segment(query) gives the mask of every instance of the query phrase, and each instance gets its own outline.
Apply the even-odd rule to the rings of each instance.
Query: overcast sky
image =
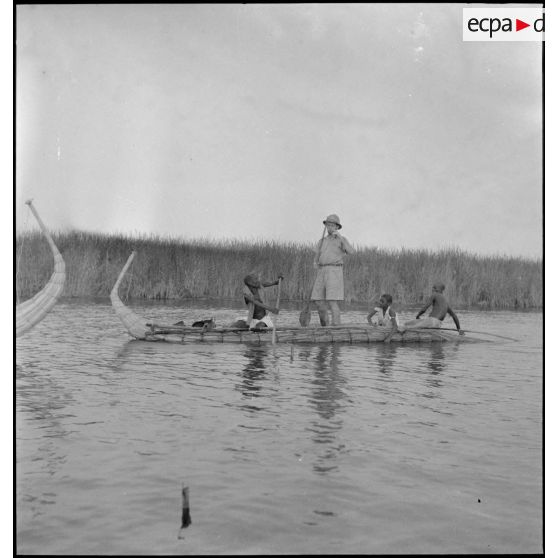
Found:
[[[477,253],[542,257],[542,47],[536,42],[462,42],[462,6],[457,4],[134,5],[41,5],[17,7],[16,215],[18,228],[33,225],[22,202],[32,197],[48,228],[167,235],[186,238],[240,238],[312,242],[321,238],[323,219],[332,212],[340,215],[345,236],[357,246],[428,248],[457,247]]]

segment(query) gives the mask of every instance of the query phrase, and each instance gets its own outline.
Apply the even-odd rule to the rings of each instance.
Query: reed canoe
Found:
[[[50,246],[54,259],[54,271],[46,285],[33,297],[16,306],[16,338],[27,332],[44,318],[55,304],[63,291],[65,280],[65,263],[52,238],[38,214],[31,200],[26,201],[26,202],[38,223]]]
[[[238,343],[259,345],[272,344],[273,329],[259,330],[238,329],[230,327],[218,327],[207,330],[195,327],[150,323],[133,311],[123,303],[118,294],[119,287],[136,253],[132,252],[116,281],[110,295],[112,306],[129,334],[135,339],[147,341],[161,341],[184,344],[197,343]],[[388,329],[361,324],[349,324],[340,326],[312,327],[277,327],[275,331],[276,343],[293,344],[352,343],[366,344],[383,342],[389,333]],[[455,331],[422,330],[416,329],[396,334],[391,339],[392,343],[466,342],[475,340],[468,336],[461,336]]]

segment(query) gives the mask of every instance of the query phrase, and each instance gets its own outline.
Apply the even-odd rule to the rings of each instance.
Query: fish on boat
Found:
[[[119,297],[118,290],[122,280],[132,262],[136,252],[132,252],[118,277],[110,295],[112,306],[129,334],[135,339],[147,341],[162,341],[185,344],[204,342],[226,343],[228,342],[261,345],[273,343],[273,328],[255,329],[228,327],[192,327],[184,325],[180,322],[173,324],[162,324],[150,323],[126,306]],[[285,326],[275,328],[275,342],[285,344],[356,343],[362,344],[383,342],[390,330],[365,324],[348,324],[337,326],[325,326],[309,327],[295,326],[291,327]],[[392,335],[391,343],[467,342],[476,340],[468,336],[460,336],[457,331],[422,329],[414,329]]]
[[[29,207],[40,227],[48,242],[54,257],[54,271],[49,280],[42,290],[29,299],[20,304],[16,305],[16,337],[23,335],[43,319],[57,302],[63,290],[65,282],[65,263],[58,249],[32,203],[32,199],[25,202]]]

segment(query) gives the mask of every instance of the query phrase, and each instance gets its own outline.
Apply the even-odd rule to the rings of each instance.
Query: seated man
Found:
[[[399,323],[397,314],[391,306],[392,302],[392,296],[389,294],[383,294],[380,298],[379,303],[379,307],[376,308],[368,314],[367,319],[368,323],[375,326],[389,327],[390,330],[383,342],[389,343],[392,337],[398,330]]]
[[[418,313],[415,320],[406,322],[400,331],[408,329],[423,328],[440,328],[447,313],[451,316],[460,335],[464,335],[464,331],[461,330],[458,317],[450,307],[444,295],[442,294],[445,289],[445,285],[441,283],[436,283],[432,288],[432,294],[428,302]],[[433,306],[429,317],[420,319],[421,315],[431,306]]]
[[[263,288],[276,285],[283,276],[279,276],[277,280],[272,282],[262,282],[260,278],[259,274],[249,274],[244,279],[245,285],[243,293],[245,302],[248,306],[248,315],[245,323],[246,327],[253,328],[258,328],[273,327],[273,322],[267,311],[276,314],[280,311],[278,308],[271,307],[263,302]],[[239,325],[238,319],[235,323]]]

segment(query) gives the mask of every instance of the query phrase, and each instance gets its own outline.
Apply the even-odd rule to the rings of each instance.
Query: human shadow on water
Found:
[[[107,369],[111,372],[115,371],[122,372],[129,370],[135,370],[139,367],[143,368],[147,366],[157,365],[166,362],[171,362],[173,367],[178,372],[188,371],[190,365],[198,360],[199,355],[214,355],[218,357],[227,351],[223,344],[187,344],[134,340],[130,340],[120,346],[110,360],[107,360]]]
[[[432,344],[411,347],[393,344],[379,344],[374,348],[375,352],[375,358],[378,370],[384,375],[391,376],[394,370],[397,370],[398,356],[408,360],[410,357],[416,361],[416,372],[421,371],[425,367],[431,378],[439,376],[447,367],[446,358],[451,355],[455,355],[459,349],[458,345],[453,345],[449,346],[444,343],[430,343]],[[436,382],[431,385],[435,386]]]
[[[445,358],[445,349],[441,343],[437,343],[430,346],[429,357],[427,361],[427,366],[430,371],[434,376],[438,375],[443,372],[446,367]]]
[[[426,382],[427,386],[434,389],[438,389],[442,387],[442,373],[446,367],[444,349],[439,342],[430,347],[429,356],[426,365],[429,373],[426,377]],[[424,395],[428,398],[428,393]]]
[[[135,340],[129,340],[118,349],[115,356],[107,363],[108,372],[122,372],[127,371],[128,367],[133,366],[139,362],[145,362],[146,358],[154,354],[163,347],[164,343],[154,343]],[[169,348],[174,348],[172,344],[168,344]]]
[[[409,385],[413,385],[417,381],[425,385],[426,389],[420,396],[429,399],[436,399],[442,397],[442,389],[444,385],[444,373],[448,367],[448,362],[452,362],[460,349],[458,344],[453,344],[436,342],[427,344],[413,345],[379,344],[373,348],[373,363],[378,373],[378,379],[390,384],[394,377],[400,379],[410,372],[412,381]],[[383,390],[384,388],[379,386],[378,389]]]
[[[267,348],[263,347],[247,347],[243,354],[246,359],[246,362],[242,369],[241,376],[241,382],[238,386],[243,395],[247,397],[259,397],[262,388],[261,383],[265,376],[266,368],[265,358],[268,353]]]
[[[339,434],[343,426],[343,421],[340,415],[345,409],[343,402],[347,397],[343,389],[347,381],[340,371],[340,347],[335,345],[320,346],[314,361],[314,377],[310,383],[312,388],[308,402],[315,408],[318,418],[311,423],[309,429],[312,433],[312,441],[323,447],[313,466],[313,470],[321,475],[337,471],[338,465],[333,461],[345,446],[339,440]]]
[[[443,387],[443,372],[446,371],[448,365],[447,358],[456,355],[459,350],[458,344],[449,346],[442,343],[434,343],[430,346],[424,349],[428,351],[428,357],[426,361],[426,385],[433,390],[423,396],[428,397],[439,397],[439,389]]]
[[[391,344],[379,343],[375,348],[374,346],[378,370],[385,376],[389,378],[392,374],[397,352],[399,346],[395,344]]]
[[[262,393],[263,383],[269,380],[270,374],[273,370],[274,365],[271,358],[272,352],[270,348],[266,346],[248,346],[242,351],[242,355],[246,360],[239,374],[240,381],[234,386],[242,395],[245,402],[239,406],[250,413],[261,411],[264,408],[260,405],[255,405],[254,400],[258,398],[263,402],[267,401],[266,394]]]

